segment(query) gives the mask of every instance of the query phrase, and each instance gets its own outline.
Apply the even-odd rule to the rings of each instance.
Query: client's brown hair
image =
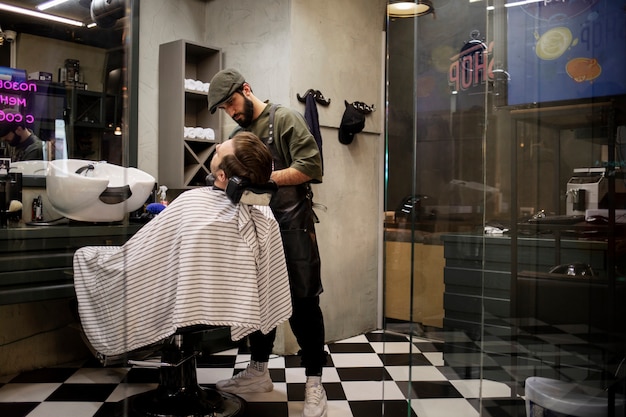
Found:
[[[228,178],[236,176],[247,179],[253,184],[266,184],[270,179],[272,171],[272,155],[266,146],[257,136],[250,132],[243,131],[237,133],[232,139],[234,154],[224,155],[219,168],[223,169]]]

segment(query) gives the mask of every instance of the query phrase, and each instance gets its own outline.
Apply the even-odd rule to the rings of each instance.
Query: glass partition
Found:
[[[123,139],[120,135],[123,121],[123,92],[126,88],[126,36],[130,16],[125,17],[125,8],[123,2],[120,10],[102,10],[108,20],[97,25],[98,15],[91,15],[89,3],[70,1],[40,12],[33,5],[8,1],[0,5],[3,9],[0,25],[4,38],[2,49],[8,53],[2,55],[0,70],[2,77],[3,111],[12,109],[15,115],[10,112],[6,117],[6,122],[15,117],[23,117],[27,128],[44,142],[45,159],[52,160],[57,156],[49,150],[55,148],[59,120],[66,124],[67,142],[62,146],[69,157],[122,163]],[[14,148],[3,142],[2,151],[4,156],[11,156],[16,159]],[[61,22],[47,20],[48,16],[65,19]],[[38,12],[40,16],[33,16],[31,12]],[[46,53],[53,50],[54,54]]]
[[[69,0],[40,11],[43,0],[0,0],[0,202],[4,205],[0,210],[0,324],[5,339],[0,345],[0,367],[2,375],[74,361],[88,354],[83,341],[74,299],[72,256],[77,248],[89,245],[121,245],[140,228],[141,224],[107,219],[97,224],[77,218],[69,219],[51,204],[47,188],[46,173],[52,161],[74,159],[98,162],[102,161],[126,167],[136,165],[137,132],[136,97],[127,93],[136,89],[136,76],[133,71],[138,56],[137,17],[139,2],[133,1]],[[113,196],[106,204],[129,196],[126,188],[98,190],[95,196],[88,186],[73,184],[54,194],[68,202],[85,203],[84,195],[91,191],[94,202]]]
[[[45,176],[48,162],[59,159],[75,159],[89,161],[102,161],[123,166],[136,165],[137,120],[128,116],[136,112],[136,97],[131,100],[127,93],[133,87],[133,74],[128,69],[137,56],[136,38],[133,34],[137,25],[138,2],[67,1],[42,9],[39,1],[9,1],[0,1],[0,131],[0,155],[11,176],[11,195],[5,195],[7,201],[21,201],[28,210],[22,210],[22,216],[10,226],[23,226],[34,221],[41,222],[64,218],[47,200]],[[33,218],[30,208],[31,202],[39,196],[43,199],[41,213]]]
[[[626,81],[624,77],[625,1],[443,1],[432,2],[436,12],[417,17],[387,17],[387,94],[385,222],[385,331],[408,336],[412,342],[411,378],[407,385],[408,415],[438,415],[427,400],[438,390],[461,415],[541,415],[540,411],[584,416],[597,406],[606,415],[622,415],[625,371],[624,278],[624,213],[626,209],[623,144],[626,139]],[[424,363],[437,367],[438,377],[424,375]],[[547,399],[553,392],[557,401]]]

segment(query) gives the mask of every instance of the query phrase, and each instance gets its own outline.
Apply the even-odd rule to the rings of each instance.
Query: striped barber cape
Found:
[[[291,296],[280,231],[269,207],[232,204],[222,190],[205,187],[184,192],[157,216],[145,225],[122,246],[92,246],[80,248],[74,255],[74,282],[82,325],[86,335],[95,350],[104,355],[119,355],[159,341],[175,333],[177,329],[195,325],[231,326],[231,339],[237,340],[259,329],[265,334],[291,316]]]

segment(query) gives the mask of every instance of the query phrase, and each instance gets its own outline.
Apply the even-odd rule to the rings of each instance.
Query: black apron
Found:
[[[280,226],[290,282],[292,297],[296,298],[315,297],[322,293],[323,289],[321,281],[321,268],[320,259],[314,224],[316,220],[312,202],[313,194],[309,183],[291,186],[279,186],[278,190],[271,202],[270,206]],[[272,154],[274,165],[274,171],[287,168],[286,163],[278,152],[274,142],[274,112],[277,105],[273,105],[270,110],[270,119],[269,138],[261,138]]]

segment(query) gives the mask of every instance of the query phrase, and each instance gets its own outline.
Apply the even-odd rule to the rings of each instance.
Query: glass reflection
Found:
[[[535,414],[570,414],[569,406],[587,414],[591,403],[604,415],[623,415],[625,386],[625,244],[626,180],[623,172],[626,137],[626,80],[624,76],[624,0],[518,2],[510,0],[455,2],[441,0],[436,3],[437,19],[388,19],[387,82],[388,108],[385,238],[385,328],[411,335],[413,340],[433,339],[442,342],[441,365],[453,379],[477,387],[470,397],[478,399],[474,407],[482,415],[526,415],[526,407]],[[433,386],[416,376],[411,380],[413,389]],[[564,400],[546,402],[545,392]]]
[[[73,1],[47,10],[52,14],[77,20],[83,26],[77,27],[62,23],[44,21],[15,11],[33,11],[35,6],[29,7],[9,1],[0,19],[4,42],[0,48],[0,119],[1,157],[10,158],[12,162],[36,160],[47,161],[60,158],[77,158],[122,163],[122,140],[114,131],[121,126],[124,56],[123,42],[124,24],[123,13],[112,14],[110,10],[100,10],[108,16],[97,25],[89,28],[97,16],[90,12],[89,7]],[[95,2],[100,9],[107,7],[101,2]],[[117,7],[124,2],[114,2]]]
[[[22,209],[20,223],[61,218],[47,201],[45,175],[49,161],[60,159],[76,159],[106,162],[123,166],[128,159],[128,138],[123,135],[124,93],[126,89],[126,37],[130,20],[125,17],[126,2],[83,1],[75,0],[65,2],[43,11],[36,10],[39,1],[2,0],[0,4],[0,132],[0,174],[3,178],[3,197],[8,205],[13,201],[21,201],[27,209]],[[40,203],[41,211],[40,216],[35,215],[36,210],[30,210],[30,201]],[[55,21],[42,19],[51,15],[62,18]]]

